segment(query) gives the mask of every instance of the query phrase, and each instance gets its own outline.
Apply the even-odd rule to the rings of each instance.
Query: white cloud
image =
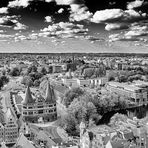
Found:
[[[68,5],[72,4],[76,2],[75,0],[55,0],[58,6],[59,5]]]
[[[109,31],[114,30],[127,29],[128,28],[128,24],[120,23],[110,23],[105,26],[105,30]]]
[[[116,20],[122,18],[123,16],[123,12],[124,14],[123,10],[119,9],[106,9],[104,10],[96,11],[94,15],[93,16],[92,21],[96,23],[106,22],[111,20],[115,20],[116,18]]]
[[[140,19],[144,19],[146,15],[145,13],[141,14],[140,14],[134,10],[126,10],[124,11],[120,9],[106,9],[104,10],[96,11],[94,15],[93,14],[92,22],[99,23],[104,23],[102,22],[106,23],[105,22],[110,23],[121,22],[119,23],[123,22],[127,22],[134,21],[137,19],[137,20]]]
[[[8,7],[12,8],[17,7],[27,7],[28,6],[30,1],[34,1],[32,0],[13,0],[15,1],[10,1],[8,5]]]
[[[45,0],[45,2],[49,2],[47,3],[52,2],[55,0]]]
[[[0,8],[0,14],[8,14],[8,8],[7,7],[4,7]]]
[[[0,18],[0,25],[6,26],[10,26],[14,25],[17,21],[16,19],[15,21],[16,17],[17,16],[3,16],[1,17]]]
[[[46,16],[45,18],[45,22],[49,22],[47,23],[52,22],[52,17],[50,16]]]
[[[113,34],[109,35],[109,42],[112,42],[120,40],[120,34]]]
[[[62,8],[61,7],[58,11],[59,15],[61,13],[63,13],[64,9]]]
[[[93,14],[89,11],[87,7],[83,4],[79,5],[81,4],[71,4],[70,6],[71,8],[70,21],[78,21],[89,20],[89,22]]]
[[[14,26],[14,30],[23,30],[27,29],[27,26],[18,22],[17,21],[15,28]]]
[[[128,9],[133,9],[139,7],[141,7],[144,2],[143,0],[134,0],[136,1],[130,2],[128,3],[127,8]]]
[[[138,26],[134,26],[130,27],[130,31],[127,32],[123,35],[126,37],[130,37],[128,38],[135,37],[139,37],[143,36],[148,35],[148,27],[147,26],[143,26],[137,25]]]
[[[48,26],[48,27],[41,30],[44,33],[40,33],[41,36],[51,36],[49,37],[53,36],[63,38],[73,36],[75,36],[75,34],[80,34],[85,35],[88,31],[88,29],[84,29],[84,26],[79,24],[75,24],[67,22],[58,22],[60,23],[53,24]]]

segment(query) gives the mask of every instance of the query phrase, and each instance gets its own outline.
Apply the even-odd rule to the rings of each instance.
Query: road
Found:
[[[37,134],[39,131],[40,130],[44,131],[45,134],[56,143],[60,143],[59,144],[63,142],[62,138],[58,135],[57,131],[57,127],[55,126],[42,127],[38,127],[38,126],[31,124],[33,125],[30,125],[31,130],[37,135]]]

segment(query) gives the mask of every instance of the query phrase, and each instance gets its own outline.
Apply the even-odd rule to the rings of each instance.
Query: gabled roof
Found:
[[[22,134],[21,134],[17,142],[17,146],[22,146],[22,148],[35,148],[26,137]]]
[[[1,143],[1,148],[7,148],[4,142]]]
[[[28,86],[26,90],[25,99],[23,103],[23,104],[27,104],[25,105],[30,104],[35,102],[35,101],[32,97],[31,92],[29,86]]]

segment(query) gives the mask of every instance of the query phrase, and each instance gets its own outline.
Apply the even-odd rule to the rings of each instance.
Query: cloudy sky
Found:
[[[130,1],[124,0],[56,0],[1,0],[0,5],[0,52],[49,52],[47,53],[54,52],[100,52],[112,52],[119,53],[128,52],[132,53],[134,52],[139,53],[148,52],[148,2],[143,0]]]

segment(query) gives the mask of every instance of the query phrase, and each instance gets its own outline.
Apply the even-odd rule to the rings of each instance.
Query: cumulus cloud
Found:
[[[90,20],[93,14],[89,11],[87,7],[83,4],[79,5],[81,4],[71,4],[70,6],[71,8],[70,21],[79,21],[86,20]]]
[[[104,23],[102,22],[106,23],[105,22],[109,23],[110,21],[110,23],[121,22],[127,22],[134,21],[140,19],[144,19],[146,16],[146,14],[140,14],[134,10],[126,10],[124,11],[120,9],[106,9],[104,10],[96,11],[94,15],[93,16],[92,21],[96,23]]]
[[[8,8],[7,7],[4,7],[0,8],[0,14],[8,14]]]
[[[122,23],[108,23],[110,24],[106,24],[105,29],[106,30],[108,31],[115,30],[128,29],[128,24]]]
[[[55,37],[66,38],[66,37],[68,38],[73,36],[74,38],[75,34],[81,34],[85,35],[88,31],[88,29],[85,29],[83,25],[70,23],[68,22],[58,22],[60,23],[53,24],[48,26],[48,27],[41,30],[44,33],[40,33],[40,36],[48,37],[46,36]]]
[[[14,30],[23,30],[27,29],[27,26],[19,22],[16,22],[16,27],[15,25]]]
[[[15,1],[10,1],[8,5],[8,7],[12,8],[19,7],[27,7],[29,5],[30,1],[33,1],[31,0],[13,0]]]
[[[130,38],[135,37],[139,37],[148,35],[148,27],[146,26],[134,25],[136,26],[131,26],[129,31],[124,34],[125,37]]]
[[[147,36],[148,34],[148,27],[145,25],[140,25],[134,24],[133,26],[132,24],[128,31],[123,32],[119,34],[113,34],[109,36],[109,42],[117,41],[121,40],[119,41],[136,41],[147,42],[147,39],[141,38],[142,37]]]
[[[142,0],[134,0],[136,1],[129,2],[127,6],[127,9],[133,9],[139,7],[141,7],[143,5],[144,1]]]
[[[56,5],[68,5],[72,4],[76,2],[75,0],[56,0],[54,1],[58,4]]]
[[[10,1],[8,5],[8,7],[12,8],[17,7],[25,7],[29,6],[30,2],[34,0],[12,0],[14,1]],[[70,5],[74,3],[78,3],[77,2],[76,0],[46,0],[44,1],[48,3],[52,2],[56,2],[57,5]],[[84,0],[79,0],[82,1]]]
[[[13,21],[15,20],[15,17],[11,16],[4,16],[0,17],[0,25],[8,26],[12,26],[17,22]]]
[[[45,22],[49,22],[47,23],[52,22],[52,17],[50,16],[46,16],[45,18]]]

